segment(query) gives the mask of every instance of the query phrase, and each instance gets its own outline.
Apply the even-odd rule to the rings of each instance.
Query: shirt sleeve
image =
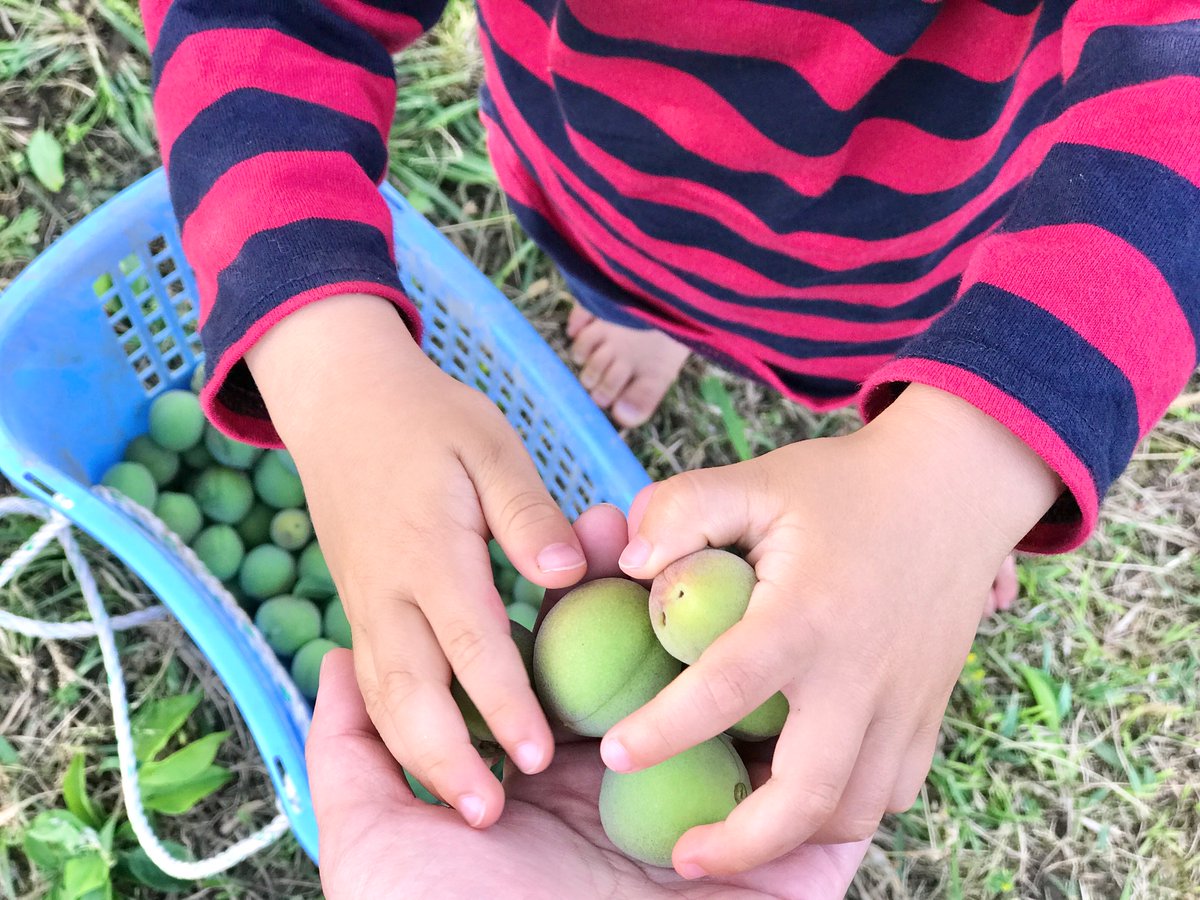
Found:
[[[395,107],[395,75],[390,55],[413,41],[441,15],[443,0],[144,0],[141,5],[152,56],[152,89],[157,132],[184,251],[195,272],[208,377],[200,398],[211,420],[226,433],[257,445],[278,446],[279,438],[243,358],[247,350],[274,324],[305,305],[338,293],[365,292],[391,300],[414,334],[419,336],[420,318],[401,287],[394,262],[390,213],[377,189],[387,170],[387,138]]]
[[[1064,85],[1044,124],[1046,152],[1005,219],[976,249],[964,273],[956,304],[865,383],[859,402],[865,419],[876,416],[910,383],[922,383],[956,394],[1003,423],[1040,455],[1062,479],[1067,492],[1019,546],[1034,552],[1061,552],[1081,544],[1095,527],[1100,499],[1128,463],[1138,441],[1152,428],[1196,368],[1200,317],[1200,22],[1196,0],[1078,0],[1069,11],[1062,32]]]

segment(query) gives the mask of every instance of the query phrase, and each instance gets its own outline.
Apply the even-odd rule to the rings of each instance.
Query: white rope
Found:
[[[169,876],[183,880],[200,880],[222,873],[275,842],[289,830],[288,820],[282,812],[262,829],[209,858],[195,861],[178,859],[169,852],[156,837],[146,815],[141,796],[131,730],[125,680],[113,633],[167,617],[170,613],[161,605],[118,617],[110,617],[104,607],[94,576],[76,541],[69,520],[41,502],[23,498],[0,498],[0,515],[28,515],[43,519],[47,523],[0,565],[1,588],[52,542],[57,541],[76,577],[93,622],[53,623],[25,618],[0,610],[0,627],[38,638],[69,639],[95,636],[99,642],[108,682],[124,801],[132,829],[150,860]],[[172,538],[176,550],[184,546],[157,518],[108,491],[102,491],[105,497],[162,536]],[[216,582],[193,555],[185,561],[210,581]],[[277,670],[283,671],[274,656],[262,641]],[[307,723],[307,710],[296,700],[303,712],[300,721]],[[222,594],[227,594],[217,581],[217,587]]]

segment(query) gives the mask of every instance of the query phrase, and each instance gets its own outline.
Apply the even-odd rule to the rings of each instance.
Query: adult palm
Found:
[[[374,730],[357,687],[350,652],[336,650],[327,656],[308,744],[308,767],[319,830],[322,883],[329,900],[506,897],[528,899],[573,897],[653,898],[657,897],[784,898],[788,900],[836,900],[843,896],[869,844],[807,845],[762,867],[734,876],[685,881],[672,870],[632,862],[613,847],[600,826],[597,801],[604,768],[594,739],[558,744],[552,765],[539,775],[505,774],[506,806],[500,821],[486,830],[473,830],[451,809],[428,805],[413,797],[402,772]],[[581,516],[575,526],[589,561],[589,578],[616,574],[616,561],[628,538],[624,517],[612,507],[597,507]]]

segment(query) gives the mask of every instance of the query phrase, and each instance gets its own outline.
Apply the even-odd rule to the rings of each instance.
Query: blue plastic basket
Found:
[[[261,639],[227,593],[195,574],[168,539],[92,487],[132,437],[145,431],[149,403],[159,392],[186,384],[202,350],[194,329],[198,306],[195,279],[183,256],[162,170],[141,179],[80,222],[30,265],[0,297],[0,470],[19,488],[48,502],[123,560],[174,613],[226,685],[261,752],[300,844],[315,861],[317,844],[303,754],[307,716],[281,669],[263,656]],[[425,321],[425,351],[445,370],[490,396],[521,435],[549,491],[571,518],[599,501],[626,508],[649,478],[617,434],[562,362],[504,296],[463,255],[390,187],[381,190],[393,214],[396,255],[402,281]]]

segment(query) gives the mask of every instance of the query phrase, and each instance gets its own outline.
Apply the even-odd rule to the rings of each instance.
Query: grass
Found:
[[[1015,611],[985,624],[950,705],[935,765],[916,808],[886,821],[851,892],[858,898],[1194,898],[1200,878],[1200,466],[1200,395],[1195,384],[1145,443],[1105,503],[1102,526],[1076,555],[1022,561],[1022,600]],[[37,252],[112,193],[155,166],[144,49],[132,0],[0,0],[0,288]],[[558,350],[569,299],[561,281],[514,224],[492,180],[473,99],[481,68],[469,9],[456,3],[431,39],[403,56],[398,69],[404,86],[392,135],[391,177],[519,306]],[[59,786],[75,751],[85,750],[92,795],[106,809],[119,803],[116,781],[100,765],[113,740],[96,647],[90,642],[36,642],[0,633],[0,777],[0,898],[35,898],[46,891],[16,846],[36,812],[59,804]],[[761,388],[693,361],[653,422],[626,436],[653,477],[736,460],[799,438],[843,432],[857,425],[851,413],[816,416]],[[122,637],[123,653],[135,702],[198,688],[206,693],[195,728],[234,731],[220,760],[239,776],[224,792],[164,829],[197,854],[211,853],[270,816],[272,800],[263,767],[226,693],[176,623],[168,622]],[[319,897],[317,874],[290,838],[196,891],[192,897]],[[48,554],[0,596],[3,609],[50,618],[78,615],[83,604],[60,559]],[[141,585],[98,546],[88,548],[111,610],[152,603]],[[51,193],[31,174],[25,148],[39,126],[51,132],[64,150],[64,187]],[[15,548],[32,525],[0,524],[0,558]]]

